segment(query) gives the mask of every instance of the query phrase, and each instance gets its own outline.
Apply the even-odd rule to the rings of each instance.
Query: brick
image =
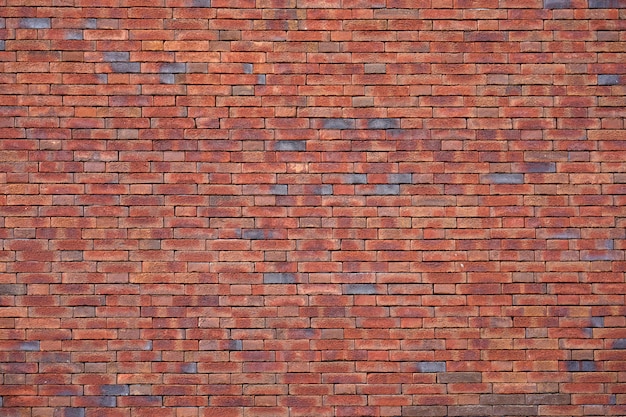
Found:
[[[592,9],[617,8],[623,8],[624,4],[623,0],[589,0],[589,8]]]
[[[427,372],[431,373],[436,372],[446,372],[446,362],[428,361],[420,362],[416,363],[416,372]]]
[[[620,76],[617,74],[599,74],[597,77],[597,81],[598,85],[616,85],[620,84]]]

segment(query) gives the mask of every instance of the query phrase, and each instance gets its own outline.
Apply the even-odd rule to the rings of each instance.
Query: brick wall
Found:
[[[609,0],[0,0],[0,415],[7,417],[563,416],[626,415],[626,126],[626,1]]]

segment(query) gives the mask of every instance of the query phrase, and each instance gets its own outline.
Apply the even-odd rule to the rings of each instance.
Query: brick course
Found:
[[[520,416],[626,416],[626,126],[626,2],[617,0],[177,0],[0,0],[0,415],[5,417]]]

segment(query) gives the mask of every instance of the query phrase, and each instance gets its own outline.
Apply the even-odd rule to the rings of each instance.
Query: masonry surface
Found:
[[[0,416],[39,417],[625,416],[626,405],[626,0],[0,0]]]

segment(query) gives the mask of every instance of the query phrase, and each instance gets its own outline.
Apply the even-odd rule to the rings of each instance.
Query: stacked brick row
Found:
[[[13,417],[567,416],[626,416],[626,129],[626,1],[615,0],[0,0],[0,416]]]

